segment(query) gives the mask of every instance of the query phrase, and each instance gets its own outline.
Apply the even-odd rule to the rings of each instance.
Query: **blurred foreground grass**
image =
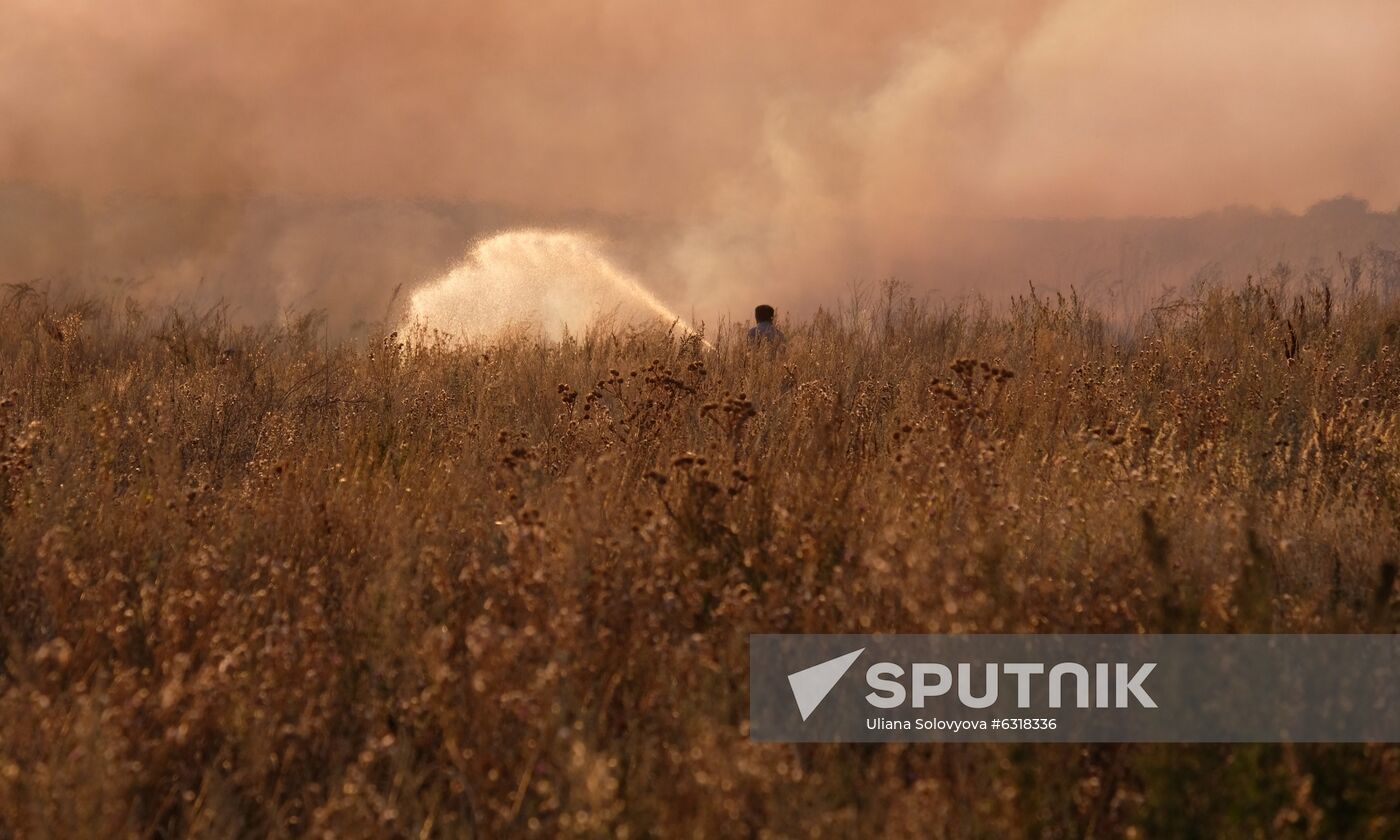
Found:
[[[1393,837],[1400,833],[1400,746],[1029,745],[789,746],[747,742],[747,634],[754,632],[1393,632],[1400,482],[1400,308],[1373,295],[1252,283],[1242,290],[1209,289],[1150,313],[1131,330],[1109,325],[1077,301],[1023,296],[1006,307],[934,309],[889,296],[875,308],[789,325],[786,352],[754,351],[726,330],[711,349],[664,331],[604,329],[555,345],[518,338],[461,349],[425,336],[329,342],[313,317],[279,327],[235,328],[220,318],[57,303],[18,287],[0,310],[0,832],[0,836],[396,836]]]

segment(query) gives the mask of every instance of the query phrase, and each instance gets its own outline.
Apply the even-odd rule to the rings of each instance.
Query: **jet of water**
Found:
[[[688,335],[694,330],[630,275],[609,261],[595,238],[577,232],[522,229],[496,234],[477,243],[463,262],[443,276],[415,291],[408,302],[407,325],[439,331],[459,340],[490,339],[509,331],[526,330],[555,340],[567,333],[580,335],[601,317],[628,324],[653,323],[675,324]]]

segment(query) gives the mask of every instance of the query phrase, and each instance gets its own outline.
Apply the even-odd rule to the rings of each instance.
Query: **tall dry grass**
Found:
[[[1394,632],[1400,474],[1400,309],[1374,295],[1251,283],[1245,290],[1210,289],[1154,311],[1133,331],[1107,324],[1077,301],[1024,296],[1005,308],[930,309],[889,295],[875,305],[790,326],[785,353],[753,352],[728,331],[709,349],[660,331],[601,330],[555,346],[519,339],[465,350],[388,335],[366,342],[329,342],[313,317],[275,328],[237,329],[220,317],[56,304],[24,288],[11,289],[0,317],[0,751],[0,835],[20,837],[428,836],[1379,837],[1400,833],[1400,747],[1388,746],[918,745],[769,745],[746,740],[749,632]]]

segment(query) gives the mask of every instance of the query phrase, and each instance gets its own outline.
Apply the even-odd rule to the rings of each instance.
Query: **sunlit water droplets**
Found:
[[[578,336],[601,317],[627,324],[651,322],[677,325],[684,332],[690,332],[682,320],[630,275],[606,259],[595,239],[574,232],[519,230],[497,234],[478,243],[461,265],[413,293],[408,306],[408,325],[439,331],[460,339],[489,339],[511,330],[528,330],[556,340],[567,331]]]

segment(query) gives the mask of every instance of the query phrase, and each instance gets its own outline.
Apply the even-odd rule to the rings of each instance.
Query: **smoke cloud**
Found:
[[[139,0],[8,0],[0,9],[0,181],[8,186],[0,243],[11,273],[144,272],[161,292],[189,294],[200,282],[233,299],[261,289],[250,310],[333,303],[368,318],[396,284],[425,281],[465,254],[471,237],[508,225],[565,226],[611,236],[620,255],[669,303],[683,310],[741,309],[757,294],[799,309],[853,279],[937,271],[970,228],[948,220],[1183,215],[1243,204],[1300,211],[1319,199],[1351,192],[1387,209],[1400,200],[1399,6],[1389,0],[1117,0],[997,0],[975,4],[921,0],[714,0],[702,4],[623,0],[453,3],[446,0]]]

